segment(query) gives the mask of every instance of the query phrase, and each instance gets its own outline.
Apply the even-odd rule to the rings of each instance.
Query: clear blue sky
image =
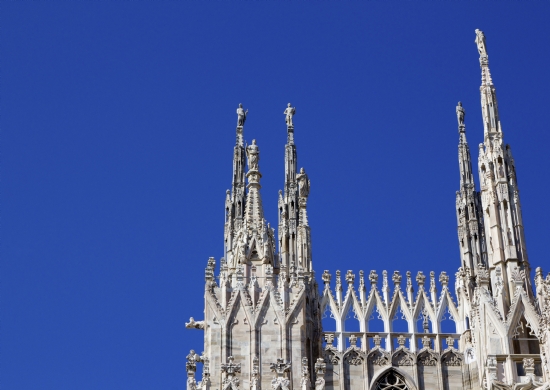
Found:
[[[456,272],[459,262],[454,203],[458,184],[456,102],[461,99],[466,109],[467,133],[477,171],[477,145],[483,140],[479,98],[480,73],[474,31],[477,27],[485,32],[506,142],[511,144],[516,160],[528,249],[532,265],[550,268],[547,243],[550,231],[549,77],[550,9],[549,2],[375,2],[193,2],[187,1],[5,2],[0,3],[1,227],[1,343],[0,382],[3,389],[185,389],[185,356],[191,348],[202,351],[202,332],[183,328],[190,315],[202,319],[204,267],[209,256],[222,257],[225,190],[230,187],[237,104],[241,102],[250,110],[244,134],[249,143],[255,137],[261,150],[262,190],[266,218],[275,225],[277,190],[283,186],[286,131],[282,112],[289,101],[297,107],[295,122],[299,162],[308,171],[312,184],[309,206],[314,266],[318,275],[325,269],[379,270]]]

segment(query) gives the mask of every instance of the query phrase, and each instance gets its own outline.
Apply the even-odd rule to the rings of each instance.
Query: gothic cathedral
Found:
[[[414,279],[409,271],[405,275],[358,271],[358,288],[352,270],[343,275],[337,270],[334,277],[326,270],[321,274],[322,288],[318,283],[313,270],[310,227],[308,223],[307,204],[310,187],[307,172],[298,169],[293,120],[296,108],[286,107],[287,142],[285,148],[285,189],[279,192],[277,233],[264,218],[260,189],[259,148],[255,141],[245,148],[243,134],[247,113],[240,105],[237,111],[236,143],[234,148],[232,185],[225,198],[224,256],[220,259],[216,276],[216,260],[210,257],[205,270],[204,319],[196,322],[192,317],[186,327],[204,332],[204,351],[200,356],[192,350],[187,357],[187,390],[422,390],[427,389],[509,390],[550,389],[549,353],[550,349],[550,275],[544,278],[541,268],[535,268],[534,282],[526,248],[515,164],[510,146],[504,143],[495,89],[491,77],[484,33],[476,29],[476,40],[481,70],[481,103],[485,141],[479,145],[478,161],[480,190],[476,189],[464,120],[465,111],[460,102],[456,109],[458,119],[460,188],[455,194],[460,265],[456,273],[455,290],[451,295],[448,275],[443,271],[439,277],[418,272]],[[393,331],[393,320],[397,315],[406,320],[408,332]],[[345,320],[351,314],[360,324],[359,331],[346,331]],[[322,318],[326,315],[334,319],[335,329],[323,329]],[[384,325],[377,331],[368,327],[373,314]],[[454,332],[443,331],[441,324],[444,318],[452,319]],[[198,364],[202,364],[202,378],[195,378]]]

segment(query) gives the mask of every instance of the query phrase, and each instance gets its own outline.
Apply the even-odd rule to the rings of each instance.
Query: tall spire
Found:
[[[234,147],[232,191],[226,191],[225,249],[225,257],[221,267],[224,277],[227,282],[226,288],[230,288],[254,285],[259,280],[261,285],[266,282],[265,275],[273,272],[273,268],[278,266],[275,248],[274,230],[265,222],[260,191],[260,179],[262,175],[259,170],[259,149],[255,140],[245,148],[243,134],[244,126],[248,112],[240,103],[237,112],[238,119],[236,133],[236,143]],[[245,154],[248,159],[248,171],[245,176]],[[249,181],[246,186],[245,177]]]
[[[472,170],[472,166],[469,147],[466,139],[465,112],[461,102],[458,102],[456,109],[458,123],[459,139],[458,151],[460,175],[460,189],[456,195],[456,206],[459,244],[461,256],[461,265],[465,270],[468,269],[475,272],[479,263],[486,263],[485,244],[482,221],[481,204],[479,194],[475,189],[475,184]],[[470,285],[470,292],[472,292],[473,285]]]
[[[492,78],[490,73],[488,56],[485,36],[483,32],[477,29],[476,30],[476,42],[480,58],[479,58],[481,70],[481,84],[480,88],[482,112],[484,124],[484,139],[486,144],[502,133],[498,111],[498,105],[496,95],[496,91],[492,81]]]
[[[482,74],[482,79],[480,89],[482,113],[484,125],[484,143],[479,146],[479,175],[481,183],[481,194],[486,241],[487,245],[488,267],[493,285],[492,290],[502,315],[506,315],[512,299],[515,289],[512,275],[517,267],[525,271],[525,289],[531,297],[533,295],[529,277],[530,269],[527,256],[519,196],[516,178],[515,165],[509,145],[503,145],[503,134],[499,116],[496,92],[490,73],[486,41],[484,33],[476,29],[476,41]]]
[[[259,149],[256,144],[256,140],[253,140],[251,145],[247,146],[246,151],[248,159],[248,171],[246,175],[248,180],[248,191],[246,199],[245,219],[249,227],[255,226],[260,224],[264,217],[262,203],[259,190],[261,189],[260,180],[262,176],[259,170]]]
[[[297,111],[289,102],[284,112],[287,129],[287,143],[285,147],[285,180],[284,193],[279,191],[279,250],[281,258],[281,264],[288,268],[297,267],[306,272],[312,272],[311,255],[311,244],[310,229],[307,218],[307,200],[309,193],[310,182],[303,167],[297,174],[297,153],[294,141],[294,130],[293,117]]]
[[[236,143],[234,147],[233,160],[233,169],[232,188],[230,193],[227,189],[225,204],[225,210],[224,249],[224,257],[227,258],[232,249],[232,240],[234,236],[234,232],[239,229],[242,225],[244,215],[245,199],[245,155],[243,135],[244,131],[244,125],[248,114],[248,110],[244,110],[242,104],[240,104],[236,111],[238,118],[236,130]]]

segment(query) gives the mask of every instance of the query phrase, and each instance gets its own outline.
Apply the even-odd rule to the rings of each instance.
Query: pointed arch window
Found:
[[[387,373],[378,381],[375,390],[409,390],[409,388],[406,384],[402,376],[401,376],[394,371],[392,370]]]

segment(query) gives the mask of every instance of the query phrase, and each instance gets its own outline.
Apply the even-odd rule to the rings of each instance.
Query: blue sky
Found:
[[[549,267],[546,243],[550,232],[548,107],[550,26],[548,2],[376,2],[114,2],[1,2],[0,78],[2,247],[1,278],[1,382],[4,389],[185,389],[185,356],[191,348],[202,351],[202,332],[183,328],[188,317],[202,318],[204,267],[209,256],[223,256],[224,191],[230,187],[237,103],[250,110],[245,129],[246,141],[256,139],[261,151],[262,192],[266,218],[275,225],[277,190],[283,187],[286,131],[282,112],[289,101],[296,107],[295,132],[299,165],[306,168],[312,183],[308,207],[313,243],[313,263],[318,275],[324,270],[379,270],[456,272],[459,262],[454,203],[458,184],[456,102],[461,99],[466,109],[467,134],[477,171],[477,147],[483,136],[479,98],[480,74],[474,29],[485,31],[493,79],[496,86],[505,141],[511,144],[517,166],[527,244],[532,266]]]

